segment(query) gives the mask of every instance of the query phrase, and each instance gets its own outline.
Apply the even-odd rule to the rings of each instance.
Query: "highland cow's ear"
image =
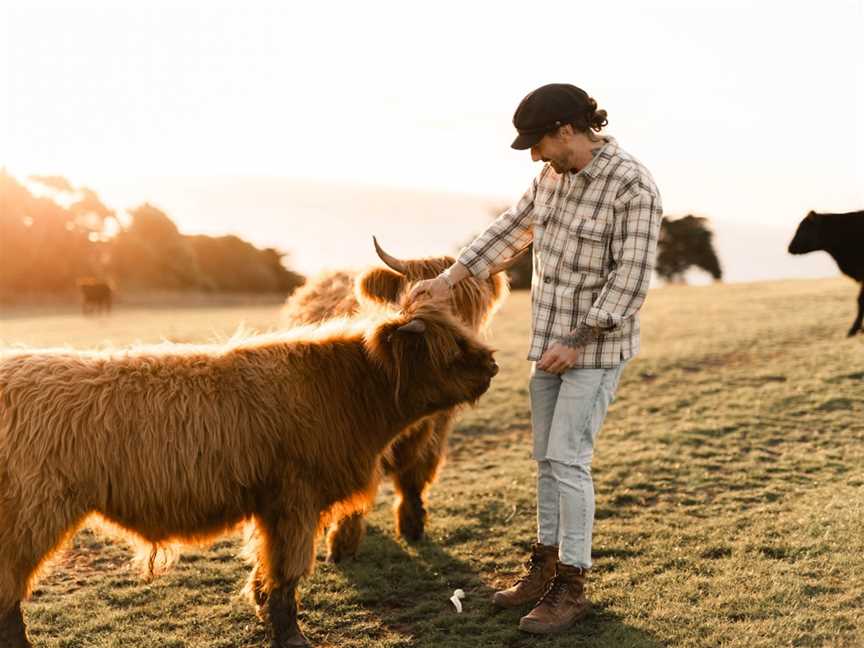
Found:
[[[362,273],[357,279],[355,286],[355,295],[360,302],[365,300],[383,304],[397,304],[400,296],[404,290],[406,283],[405,278],[397,273],[385,268],[372,268]]]

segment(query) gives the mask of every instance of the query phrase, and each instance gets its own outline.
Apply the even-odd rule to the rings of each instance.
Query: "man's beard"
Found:
[[[550,162],[556,172],[560,174],[565,173],[569,168],[566,162],[555,160],[550,160]]]

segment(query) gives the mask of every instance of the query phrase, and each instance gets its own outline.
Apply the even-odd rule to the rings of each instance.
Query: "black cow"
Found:
[[[829,253],[843,273],[862,284],[858,297],[858,313],[848,333],[850,337],[861,331],[864,318],[864,211],[841,213],[817,213],[811,210],[800,224],[788,249],[791,254],[803,254],[819,250],[823,250]]]
[[[81,292],[82,304],[82,313],[85,315],[92,313],[110,313],[112,302],[112,291],[110,286],[106,283],[101,281],[90,279],[83,279],[78,281],[78,285]]]

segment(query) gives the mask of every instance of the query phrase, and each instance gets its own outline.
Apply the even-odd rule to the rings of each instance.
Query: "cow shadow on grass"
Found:
[[[480,563],[455,557],[443,546],[428,538],[416,544],[408,545],[394,537],[390,528],[382,529],[370,525],[357,558],[337,565],[321,565],[312,589],[325,588],[318,594],[332,601],[334,596],[342,597],[345,607],[355,612],[344,617],[347,625],[330,629],[359,639],[356,628],[359,621],[367,634],[365,640],[397,636],[414,648],[429,648],[433,646],[518,648],[532,646],[557,647],[572,646],[604,648],[623,646],[638,646],[642,648],[660,648],[664,644],[650,634],[629,624],[602,605],[595,604],[592,615],[573,630],[555,637],[538,637],[519,632],[518,619],[529,610],[499,610],[490,603],[495,589],[482,580]],[[464,590],[463,612],[458,614],[449,599],[457,588]],[[478,525],[475,537],[480,537],[486,532]],[[363,612],[361,620],[356,613],[358,606]]]

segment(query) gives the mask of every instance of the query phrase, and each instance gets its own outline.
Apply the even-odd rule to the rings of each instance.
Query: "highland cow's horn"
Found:
[[[421,333],[419,334],[425,333],[426,329],[426,324],[422,319],[416,318],[410,321],[406,324],[399,327],[398,331],[402,332]]]
[[[514,266],[528,251],[531,245],[530,243],[522,248],[511,257],[490,267],[489,272],[490,275],[507,270]]]
[[[373,240],[374,246],[379,257],[386,265],[395,271],[403,275],[407,273],[407,263],[389,254],[383,250],[377,241],[376,237],[373,235]]]

